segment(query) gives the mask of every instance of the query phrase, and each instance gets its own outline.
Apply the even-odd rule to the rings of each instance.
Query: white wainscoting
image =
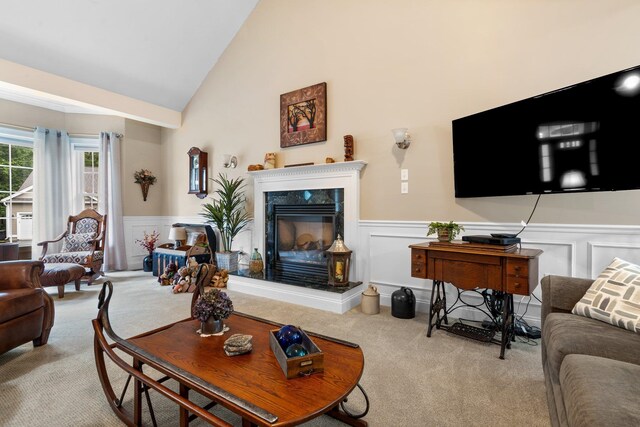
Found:
[[[541,224],[537,225],[531,224],[521,235],[523,248],[538,248],[544,251],[539,260],[539,276],[534,295],[540,298],[539,280],[546,274],[595,278],[616,256],[640,264],[640,227],[632,226]],[[416,297],[416,310],[428,312],[432,281],[411,277],[409,245],[432,240],[426,237],[428,221],[360,221],[360,247],[365,249],[355,256],[361,276],[358,280],[376,285],[381,295],[381,304],[390,306],[392,293],[401,287],[411,288]],[[517,224],[477,223],[461,223],[466,228],[464,234],[470,235],[503,232],[516,233],[522,228]],[[526,308],[525,320],[532,325],[540,326],[540,303],[532,297],[527,308],[528,297],[515,296],[514,301],[519,314],[523,314]],[[458,317],[480,320],[485,316],[474,310],[460,309],[454,314]],[[448,301],[453,301],[455,294],[453,288],[448,288]]]
[[[640,264],[640,226],[541,224],[531,224],[521,235],[523,248],[539,248],[544,251],[539,260],[539,279],[548,274],[595,278],[616,256]],[[431,281],[411,277],[409,245],[430,240],[426,235],[428,221],[371,221],[361,220],[358,227],[358,247],[362,249],[354,253],[357,275],[353,279],[376,285],[381,295],[381,304],[390,306],[392,292],[404,286],[411,288],[416,296],[418,311],[427,312],[431,289]],[[126,216],[124,222],[127,257],[130,269],[141,269],[142,260],[147,253],[134,241],[143,237],[143,232],[157,230],[160,234],[160,242],[165,243],[172,223],[202,223],[202,218],[195,216],[188,217],[166,216]],[[467,235],[501,232],[516,233],[522,228],[517,224],[505,223],[461,223],[465,227]],[[234,249],[242,249],[247,255],[243,258],[246,262],[251,251],[251,229],[239,234],[234,244]],[[540,303],[532,297],[524,319],[530,324],[540,326]],[[519,314],[523,314],[529,298],[516,296],[514,301]],[[483,316],[473,311],[458,310],[459,316],[480,320]],[[539,284],[533,294],[540,298]],[[451,301],[452,292],[447,300]]]

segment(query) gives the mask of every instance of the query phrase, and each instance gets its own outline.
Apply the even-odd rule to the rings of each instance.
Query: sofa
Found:
[[[625,426],[640,425],[640,334],[605,322],[572,314],[572,309],[590,287],[594,280],[556,276],[546,276],[541,280],[542,288],[542,360],[550,418],[552,426]]]
[[[40,284],[39,278],[44,268],[44,264],[39,261],[8,261],[0,263],[0,354],[33,340],[34,347],[46,344],[54,321],[54,304],[52,299]]]

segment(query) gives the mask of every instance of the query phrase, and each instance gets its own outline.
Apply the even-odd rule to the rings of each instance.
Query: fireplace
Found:
[[[340,188],[326,189],[269,192],[265,193],[265,262],[267,276],[274,276],[323,283],[327,283],[327,259],[324,251],[329,248],[338,234],[344,235],[344,190]]]
[[[344,313],[359,304],[365,285],[359,283],[359,257],[365,256],[366,248],[359,246],[358,230],[360,189],[360,172],[367,166],[364,160],[272,169],[248,172],[253,179],[254,189],[254,216],[251,247],[258,248],[265,262],[264,274],[256,278],[248,273],[232,274],[227,286],[231,290],[339,313]],[[350,268],[351,285],[347,286],[329,286],[326,264],[327,259],[319,256],[320,248],[325,249],[339,233],[344,237],[344,242],[353,252]],[[296,228],[295,239],[285,235],[282,243],[283,228],[289,228],[290,234],[292,226]],[[299,267],[312,267],[301,274]],[[293,240],[294,246],[286,250]],[[293,254],[294,248],[301,253]],[[280,238],[276,233],[278,227]]]

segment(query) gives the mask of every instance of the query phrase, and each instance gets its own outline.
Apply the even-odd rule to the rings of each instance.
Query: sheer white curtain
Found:
[[[116,133],[100,132],[100,142],[98,190],[98,200],[99,212],[107,214],[106,236],[103,271],[127,270],[127,265],[124,235],[122,207],[120,155],[120,139]]]
[[[74,183],[71,176],[73,151],[66,131],[37,127],[34,133],[34,174],[33,207],[33,229],[32,258],[36,259],[40,257],[41,249],[36,243],[45,240],[51,240],[63,232],[67,223],[68,216],[80,212],[82,206],[75,206],[78,200],[74,196]],[[49,252],[58,252],[60,244],[49,246]]]

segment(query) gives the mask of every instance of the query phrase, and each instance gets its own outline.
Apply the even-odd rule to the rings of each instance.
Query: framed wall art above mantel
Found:
[[[280,95],[280,127],[281,139],[280,146],[283,148],[317,142],[326,141],[327,137],[326,127],[327,123],[326,108],[326,82],[318,84],[284,94]]]

